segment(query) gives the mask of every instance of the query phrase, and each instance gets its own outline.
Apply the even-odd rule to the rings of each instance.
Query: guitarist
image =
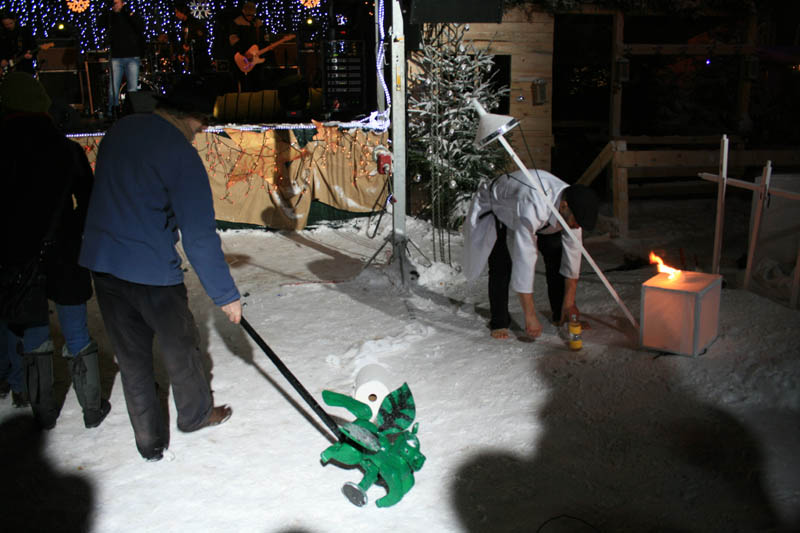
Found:
[[[232,51],[231,64],[238,87],[238,91],[258,91],[265,88],[264,69],[264,64],[274,64],[274,56],[272,52],[268,52],[262,57],[267,61],[257,65],[247,73],[236,67],[235,58],[236,54],[246,55],[247,51],[254,45],[263,48],[268,42],[269,36],[266,32],[262,20],[256,18],[256,4],[250,0],[242,3],[241,14],[232,20],[228,34],[228,38]]]
[[[34,74],[34,52],[38,46],[32,34],[28,29],[17,24],[17,16],[4,10],[0,15],[0,20],[3,24],[0,28],[0,67],[4,76],[10,69]]]
[[[208,33],[205,23],[192,15],[190,8],[184,2],[177,2],[174,8],[174,13],[180,27],[180,36],[177,43],[177,59],[185,71],[201,74],[211,71],[211,62],[208,52]]]

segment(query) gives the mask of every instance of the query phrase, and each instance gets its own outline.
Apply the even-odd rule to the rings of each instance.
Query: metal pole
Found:
[[[344,440],[341,431],[336,423],[330,416],[316,401],[312,396],[272,350],[252,327],[246,319],[242,316],[240,324],[250,336],[259,346],[294,388],[333,433],[339,441]]]
[[[392,0],[391,56],[392,60],[392,101],[391,112],[392,134],[393,170],[393,194],[395,201],[393,206],[394,239],[395,255],[402,261],[402,253],[406,239],[406,225],[405,221],[406,209],[406,71],[405,48],[403,17],[399,0]]]

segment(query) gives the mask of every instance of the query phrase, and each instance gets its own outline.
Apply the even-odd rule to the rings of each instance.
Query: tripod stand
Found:
[[[392,230],[390,234],[362,268],[362,273],[373,262],[387,244],[392,243],[393,251],[388,263],[398,262],[401,276],[401,282],[404,288],[406,285],[406,280],[405,276],[406,264],[410,255],[408,247],[409,243],[427,262],[427,266],[431,266],[432,262],[412,240],[406,236],[404,232],[397,231],[395,221],[394,215],[392,218]],[[393,194],[391,184],[391,174],[387,176],[387,185],[389,193],[381,213],[377,221],[373,237],[377,234],[378,228],[388,205],[394,205]]]

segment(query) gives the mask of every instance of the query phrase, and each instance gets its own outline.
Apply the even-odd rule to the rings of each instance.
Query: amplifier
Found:
[[[37,55],[37,63],[39,71],[56,71],[77,70],[78,58],[78,49],[75,47],[51,47],[51,48],[40,50]]]

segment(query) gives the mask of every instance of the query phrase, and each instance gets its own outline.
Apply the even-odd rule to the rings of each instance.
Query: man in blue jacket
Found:
[[[188,78],[178,83],[168,98],[164,98],[153,113],[130,115],[118,121],[106,134],[98,151],[95,180],[86,222],[79,263],[92,271],[100,310],[118,362],[126,402],[139,453],[147,460],[159,460],[168,446],[168,433],[159,402],[153,367],[152,339],[157,336],[172,388],[179,430],[189,432],[225,422],[233,411],[225,405],[215,407],[201,361],[195,322],[189,309],[180,256],[175,247],[179,239],[207,293],[233,323],[239,323],[242,313],[239,293],[225,261],[215,223],[212,196],[206,170],[192,142],[212,111],[215,97],[200,78]]]

